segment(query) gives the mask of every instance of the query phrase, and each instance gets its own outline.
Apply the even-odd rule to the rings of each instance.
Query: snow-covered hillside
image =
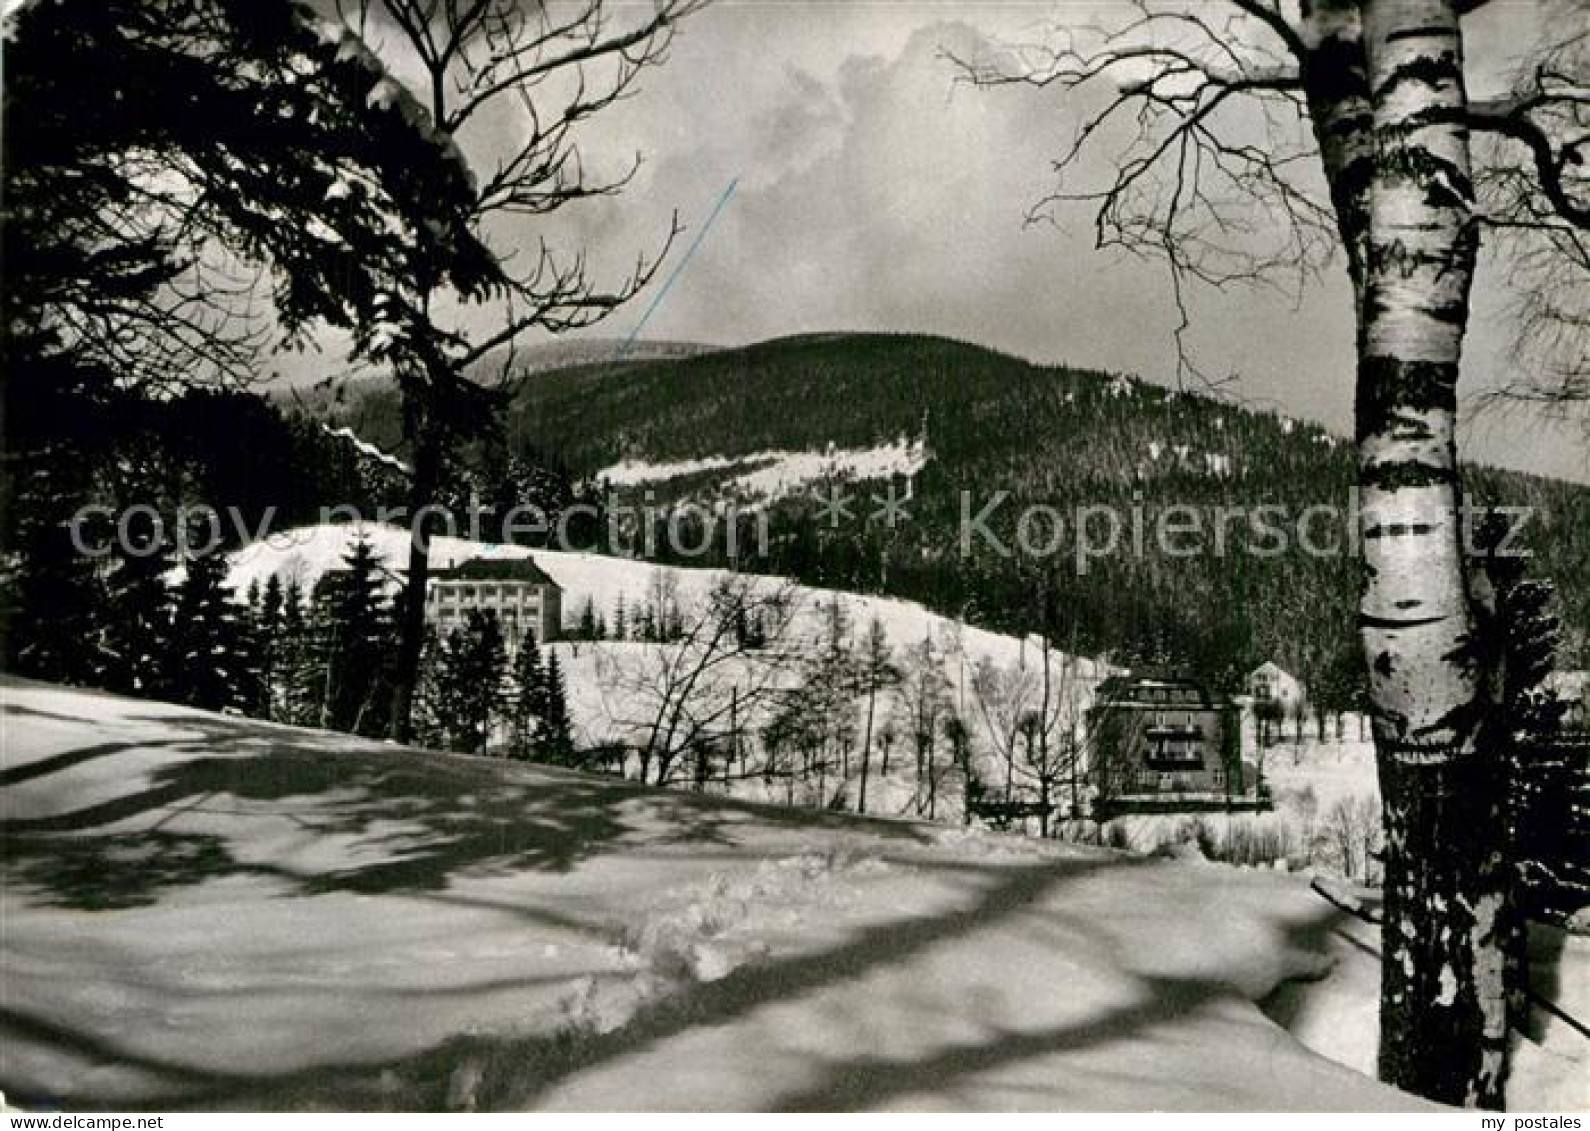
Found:
[[[1295,878],[895,822],[761,808],[503,761],[437,754],[42,685],[4,685],[4,1042],[0,1046],[0,1088],[22,1105],[265,1107],[1339,1109],[1414,1108],[1415,1102],[1306,1049],[1257,1005],[1290,979],[1325,979],[1285,996],[1287,1013],[1362,1050],[1364,999],[1341,1000],[1333,985],[1369,994],[1373,960],[1340,940],[1336,913]]]
[[[792,615],[777,650],[710,657],[710,672],[693,684],[694,714],[711,714],[714,700],[740,694],[736,724],[747,734],[757,734],[783,702],[777,694],[749,690],[777,685],[788,689],[799,677],[801,655],[812,651],[825,629],[825,613],[836,604],[843,610],[854,645],[877,623],[892,654],[902,662],[927,642],[948,693],[964,706],[973,757],[984,764],[987,781],[999,781],[997,727],[976,691],[979,668],[1000,672],[1009,696],[1025,697],[1019,707],[1036,709],[1043,658],[1042,642],[1000,635],[952,621],[911,602],[793,585],[782,578],[667,566],[603,555],[535,550],[533,559],[563,587],[564,621],[572,623],[588,605],[610,624],[624,605],[632,616],[662,593],[681,608],[685,622],[707,605],[714,588],[731,581],[763,595],[781,593],[792,602]],[[553,645],[565,674],[575,738],[580,748],[639,747],[684,676],[679,673],[704,657],[681,657],[679,645],[608,641]],[[241,590],[274,574],[310,586],[325,571],[338,565],[358,537],[366,537],[389,566],[400,566],[408,552],[406,530],[373,525],[327,525],[281,533],[232,555],[230,582]],[[902,815],[928,812],[930,791],[934,813],[959,812],[960,785],[949,781],[926,788],[902,744],[888,774],[873,766],[868,811]],[[822,805],[839,791],[855,795],[859,764],[853,759],[806,784],[748,772],[738,776],[730,788],[739,797]],[[1060,725],[1078,727],[1105,665],[1053,652],[1047,656],[1051,671],[1051,710]],[[527,556],[525,548],[439,538],[432,543],[432,564],[440,568],[474,556]],[[859,698],[851,704],[861,734],[868,704]],[[895,705],[885,702],[874,722],[885,727]],[[1013,700],[1000,705],[1010,714],[1018,709]]]
[[[730,574],[722,569],[689,569],[597,554],[535,550],[439,536],[431,544],[430,561],[433,568],[444,568],[475,556],[530,557],[562,587],[565,619],[575,616],[588,601],[610,621],[621,599],[636,608],[662,579],[681,601],[700,601]],[[231,555],[228,581],[241,593],[255,580],[263,585],[273,573],[310,587],[326,570],[337,567],[357,538],[365,536],[390,568],[401,569],[406,561],[409,535],[405,528],[365,523],[311,526],[280,532]],[[961,652],[971,665],[986,659],[1003,666],[1030,661],[1038,642],[985,631],[933,613],[917,603],[798,585],[793,590],[808,621],[824,604],[840,601],[853,624],[864,627],[875,618],[882,624],[891,645],[904,648],[928,638]],[[1080,658],[1078,671],[1090,679],[1106,674],[1105,667]],[[768,588],[785,584],[781,578],[741,574]]]
[[[923,441],[903,437],[893,442],[867,448],[843,449],[831,445],[822,450],[767,450],[729,458],[717,456],[691,460],[664,462],[626,460],[598,471],[597,476],[613,485],[630,487],[661,483],[706,472],[719,472],[717,489],[756,503],[771,501],[807,485],[825,480],[874,480],[914,476],[925,464],[929,455]]]

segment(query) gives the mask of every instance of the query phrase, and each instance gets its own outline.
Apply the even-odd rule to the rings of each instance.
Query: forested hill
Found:
[[[787,570],[812,583],[910,597],[992,628],[1017,631],[1045,624],[1069,649],[1189,664],[1222,681],[1270,656],[1324,687],[1350,684],[1356,564],[1348,554],[1312,555],[1294,546],[1282,553],[1252,529],[1255,507],[1285,507],[1290,532],[1307,507],[1348,505],[1353,475],[1352,445],[1310,423],[1211,397],[1169,390],[1122,376],[1036,365],[977,346],[918,335],[834,334],[790,338],[695,356],[594,364],[528,375],[508,420],[509,444],[585,476],[628,460],[654,464],[721,458],[644,484],[657,499],[734,497],[770,454],[921,444],[909,520],[892,529],[867,517],[881,482],[856,489],[855,520],[833,524],[811,497],[817,482],[771,496],[774,535],[768,557],[753,568]],[[1467,480],[1472,501],[1535,508],[1525,533],[1540,573],[1559,583],[1577,651],[1590,620],[1590,488],[1487,468],[1470,468]],[[1012,546],[1023,506],[1054,506],[1071,528],[1055,554],[1005,556],[980,532],[963,554],[964,513],[981,514],[999,492],[1009,493],[984,522],[999,543]],[[1148,533],[1142,554],[1130,545],[1080,566],[1072,545],[1076,516],[1089,507],[1114,509],[1129,540],[1138,515]],[[1180,503],[1200,509],[1203,551],[1182,557],[1155,549],[1154,525],[1164,508]],[[357,416],[384,443],[394,418],[368,393]],[[1212,545],[1218,508],[1234,508],[1223,554]],[[1314,518],[1315,544],[1329,543],[1350,524]],[[1034,518],[1028,543],[1045,549],[1053,527]],[[1096,513],[1091,530],[1101,539],[1108,520]]]

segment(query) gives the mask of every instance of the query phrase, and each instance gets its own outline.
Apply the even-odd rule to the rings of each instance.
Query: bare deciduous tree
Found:
[[[879,695],[899,682],[900,676],[881,621],[875,617],[869,622],[867,634],[858,661],[858,681],[866,702],[865,722],[860,750],[861,765],[857,801],[857,812],[867,812],[867,795]],[[883,771],[887,773],[887,754],[885,753]]]
[[[1324,861],[1337,867],[1344,878],[1357,882],[1370,883],[1378,879],[1378,858],[1384,848],[1378,801],[1371,793],[1338,799],[1327,809],[1315,830],[1318,851]]]
[[[655,0],[650,5],[613,3],[609,0],[557,0],[529,5],[518,0],[338,0],[343,21],[419,77],[418,92],[433,131],[468,158],[477,178],[470,224],[497,248],[508,278],[485,326],[447,318],[447,290],[441,280],[423,280],[416,302],[389,304],[386,333],[409,342],[408,363],[394,369],[402,399],[404,436],[411,450],[410,513],[414,528],[400,618],[401,640],[395,682],[392,732],[400,741],[410,737],[413,694],[423,633],[429,545],[444,463],[461,440],[495,427],[494,410],[503,400],[515,369],[515,345],[533,330],[560,332],[594,324],[624,304],[649,282],[678,229],[674,224],[656,254],[640,257],[629,274],[607,288],[592,281],[584,249],[559,251],[535,223],[573,202],[621,192],[638,166],[604,179],[588,169],[576,139],[582,124],[632,93],[643,70],[662,61],[679,21],[703,6],[705,0]],[[511,137],[506,149],[481,140]]]
[[[950,683],[945,674],[945,657],[930,635],[906,651],[901,666],[901,678],[895,690],[895,708],[899,729],[909,746],[914,762],[914,792],[911,809],[918,815],[936,815],[939,779],[941,775],[941,743],[946,725],[954,714]],[[964,727],[956,734],[964,736]]]
[[[607,713],[621,732],[634,736],[641,780],[656,785],[673,784],[688,772],[702,779],[702,761],[740,746],[777,690],[790,660],[787,637],[798,608],[792,583],[769,585],[756,579],[733,576],[716,585],[697,608],[678,606],[683,622],[678,640],[645,648],[617,648],[598,652],[600,684],[612,693]],[[747,638],[742,626],[754,620],[763,627],[755,639]]]
[[[1028,798],[1037,806],[1040,836],[1050,836],[1054,812],[1064,801],[1075,816],[1080,808],[1080,783],[1087,751],[1093,746],[1089,710],[1094,689],[1077,657],[1055,652],[1046,637],[1039,640],[1037,661],[1030,664],[1024,654],[1014,666],[1000,668],[986,661],[975,670],[971,683],[972,697],[988,741],[1002,764],[1005,803]]]
[[[1476,187],[1490,238],[1487,242],[1508,295],[1507,311],[1514,328],[1510,367],[1477,394],[1480,407],[1504,410],[1522,405],[1566,421],[1577,419],[1590,440],[1590,232],[1587,228],[1584,184],[1590,171],[1582,146],[1590,131],[1590,90],[1583,77],[1590,73],[1590,38],[1572,5],[1553,4],[1550,12],[1566,18],[1545,20],[1542,41],[1505,95],[1476,105],[1475,110],[1501,123],[1497,136],[1483,135],[1475,142],[1482,157],[1476,168]],[[1540,191],[1541,184],[1562,186],[1550,194]],[[1510,158],[1522,150],[1529,154],[1525,162]]]

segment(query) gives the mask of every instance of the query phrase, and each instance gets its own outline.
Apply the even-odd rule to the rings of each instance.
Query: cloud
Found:
[[[621,279],[641,252],[657,251],[675,213],[686,229],[651,291],[593,332],[625,335],[676,268],[731,180],[738,189],[660,304],[646,335],[730,344],[819,330],[913,330],[966,338],[1026,356],[1172,379],[1176,316],[1163,266],[1093,249],[1092,212],[1084,205],[1064,206],[1052,226],[1023,224],[1030,207],[1055,185],[1051,161],[1073,135],[1078,107],[1055,92],[1022,88],[979,90],[957,83],[946,50],[968,57],[1036,33],[1031,5],[978,4],[945,21],[943,8],[900,0],[864,4],[717,4],[686,22],[665,66],[644,75],[639,93],[588,124],[580,143],[591,168],[619,169],[637,152],[645,160],[623,195],[589,201],[504,232],[508,245],[551,244],[585,251],[598,281]],[[1191,292],[1192,343],[1207,371],[1239,376],[1238,394],[1345,429],[1350,419],[1354,367],[1350,293],[1339,267],[1301,297],[1249,291]],[[1538,423],[1529,420],[1475,431],[1471,442],[1480,456],[1584,478],[1587,470],[1572,440],[1519,443]],[[1506,361],[1501,330],[1482,318],[1471,336],[1466,381]],[[1104,152],[1082,178],[1110,172]],[[508,144],[507,132],[484,146]]]

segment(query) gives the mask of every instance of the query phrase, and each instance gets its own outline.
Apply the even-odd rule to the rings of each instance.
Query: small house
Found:
[[[1256,710],[1266,709],[1278,716],[1293,715],[1306,698],[1306,689],[1302,682],[1272,661],[1267,661],[1248,675],[1246,682],[1246,692],[1252,699]]]

